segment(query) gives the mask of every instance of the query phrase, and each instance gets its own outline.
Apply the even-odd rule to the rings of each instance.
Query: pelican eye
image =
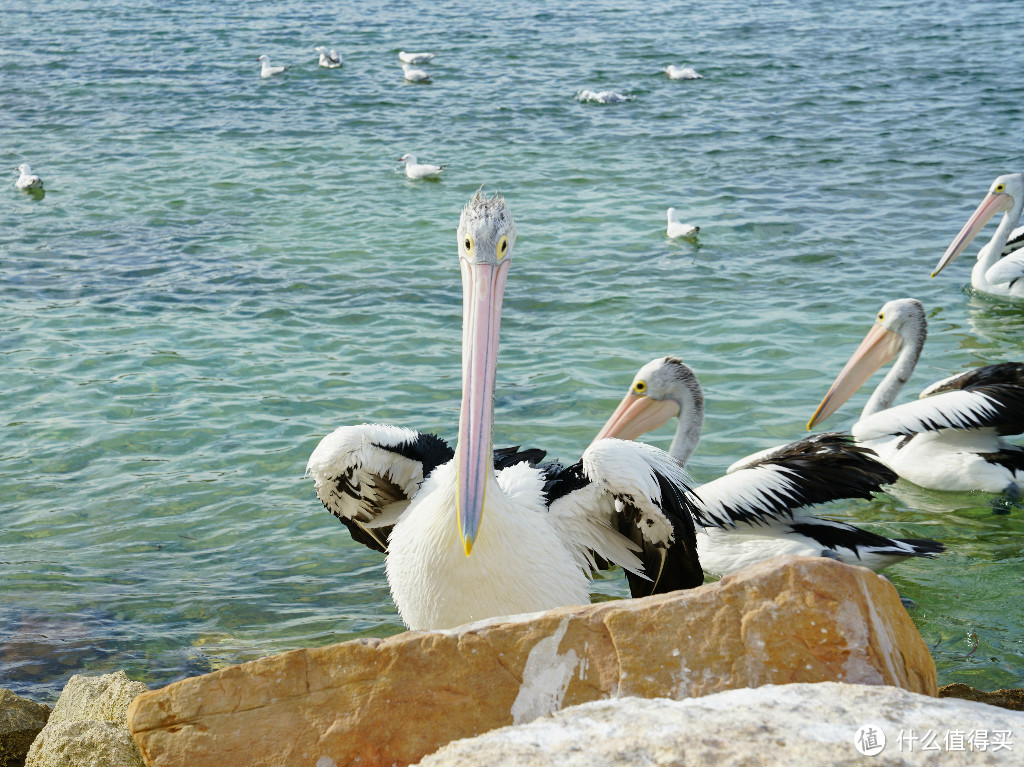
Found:
[[[641,395],[645,392],[647,388],[647,384],[643,380],[639,381],[636,381],[633,386],[633,393]]]
[[[880,312],[877,317],[878,321],[884,321],[885,317],[884,313]]]
[[[472,253],[474,242],[474,237],[467,235],[463,242],[466,253],[468,254]]]
[[[503,235],[500,239],[498,245],[497,252],[499,260],[503,258],[507,253],[508,249],[508,243],[507,236]]]
[[[1005,184],[1001,183],[995,186],[993,191],[996,193],[1002,193],[1005,189]]]

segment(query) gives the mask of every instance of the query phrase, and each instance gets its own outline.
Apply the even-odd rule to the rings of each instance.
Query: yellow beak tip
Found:
[[[465,554],[469,558],[473,544],[473,540],[470,538],[465,538],[463,541]]]

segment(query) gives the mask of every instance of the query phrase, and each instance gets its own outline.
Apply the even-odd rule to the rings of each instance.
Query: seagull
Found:
[[[693,489],[698,505],[730,510],[729,514],[717,514],[730,522],[696,530],[699,559],[704,571],[721,576],[781,554],[827,557],[878,570],[910,557],[930,557],[945,550],[941,543],[927,539],[891,539],[839,521],[816,516],[806,508],[811,505],[848,498],[866,498],[897,479],[896,473],[885,467],[870,449],[853,444],[848,436],[833,433],[817,435],[749,456],[731,465],[724,476]],[[625,397],[597,436],[634,439],[677,417],[679,422],[668,453],[684,467],[698,445],[704,424],[704,393],[693,369],[674,356],[651,360],[638,371]]]
[[[341,57],[334,48],[328,51],[325,46],[318,46],[313,50],[319,54],[319,66],[325,68],[336,68],[341,67],[342,63]]]
[[[269,58],[266,54],[262,54],[257,60],[262,62],[261,75],[262,78],[268,78],[283,72],[287,67],[283,65],[277,66],[271,65]]]
[[[591,102],[604,104],[619,103],[630,100],[630,96],[613,91],[605,91],[597,92],[589,90],[583,90],[578,94],[577,99],[582,102]]]
[[[430,75],[424,70],[415,68],[408,64],[404,63],[402,65],[405,80],[412,82],[430,82]]]
[[[416,53],[401,51],[398,54],[400,61],[407,64],[423,64],[432,60],[437,54],[426,52]]]
[[[669,78],[675,80],[682,80],[703,79],[703,76],[699,74],[696,70],[691,67],[677,67],[674,65],[669,65],[664,71]]]
[[[31,166],[27,163],[23,163],[15,169],[20,171],[20,176],[15,183],[17,189],[26,191],[39,190],[43,190],[43,181],[39,176],[32,174]]]
[[[408,153],[399,158],[399,162],[405,163],[405,172],[408,178],[413,179],[422,179],[437,178],[447,165],[419,164],[415,155]]]
[[[691,224],[679,222],[677,211],[673,206],[667,209],[667,236],[670,238],[693,238],[699,231],[699,227]]]

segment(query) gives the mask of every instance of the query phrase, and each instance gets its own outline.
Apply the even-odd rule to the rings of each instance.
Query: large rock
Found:
[[[31,744],[46,723],[50,713],[50,707],[21,697],[9,690],[0,688],[0,767],[21,767]]]
[[[32,744],[26,759],[25,767],[142,767],[143,761],[137,746],[125,726],[127,709],[132,700],[149,689],[141,683],[130,680],[122,670],[115,673],[99,676],[74,675],[66,684],[46,725]]]
[[[705,697],[678,701],[662,699],[646,700],[632,698],[597,701],[573,707],[523,726],[501,728],[477,737],[454,742],[420,761],[420,767],[644,767],[752,767],[786,765],[814,765],[818,767],[851,767],[875,763],[889,767],[932,765],[948,767],[1022,764],[1020,751],[1024,748],[1024,714],[967,701],[932,698],[889,687],[841,684],[825,682],[728,691]]]
[[[295,651],[181,681],[138,697],[129,709],[128,724],[148,764],[169,767],[271,766],[406,765],[452,741],[534,718],[571,705],[616,696],[687,698],[738,688],[797,682],[836,681],[895,686],[931,695],[937,693],[934,662],[890,583],[868,570],[821,558],[783,557],[693,591],[561,609],[508,621],[476,624],[445,632],[408,632],[385,640],[365,639],[322,648]]]

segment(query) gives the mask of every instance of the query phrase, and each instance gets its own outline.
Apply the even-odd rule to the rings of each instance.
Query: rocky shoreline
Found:
[[[997,765],[1019,763],[1024,746],[1024,690],[984,693],[959,684],[937,689],[934,663],[890,583],[869,571],[824,559],[784,557],[692,591],[571,608],[466,626],[447,632],[409,632],[383,640],[357,640],[328,647],[294,651],[182,680],[152,692],[123,673],[72,677],[52,710],[0,689],[0,767],[88,767],[294,765],[321,767],[422,764],[431,767],[490,765],[860,764],[857,741],[864,726],[888,739],[885,764]],[[927,748],[919,739],[931,732],[940,748]]]

